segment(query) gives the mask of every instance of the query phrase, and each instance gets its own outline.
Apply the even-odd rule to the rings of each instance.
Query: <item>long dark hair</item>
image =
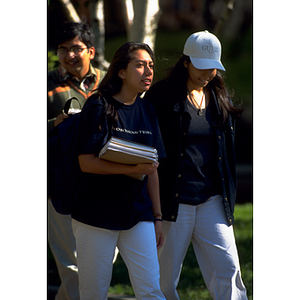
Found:
[[[154,63],[154,55],[152,50],[147,44],[143,43],[132,42],[128,42],[123,45],[118,49],[114,55],[107,72],[105,76],[102,80],[98,88],[98,93],[103,96],[106,103],[106,115],[108,119],[113,125],[117,123],[118,118],[118,114],[113,104],[109,102],[109,99],[120,91],[123,83],[121,78],[119,76],[119,70],[126,69],[128,64],[133,60],[134,56],[134,51],[141,49],[147,51]]]
[[[219,107],[222,112],[223,117],[222,124],[224,124],[228,118],[229,114],[235,118],[239,118],[244,110],[238,107],[234,107],[231,101],[231,97],[226,86],[221,72],[218,69],[216,76],[211,80],[207,86],[213,89],[216,94],[217,99]],[[166,80],[171,82],[178,87],[182,88],[182,90],[186,89],[186,84],[188,80],[188,69],[184,66],[184,62],[191,63],[190,57],[183,54],[177,62],[174,67],[170,69],[168,74]]]

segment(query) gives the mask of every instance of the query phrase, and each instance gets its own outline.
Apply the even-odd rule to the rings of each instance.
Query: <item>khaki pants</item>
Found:
[[[58,300],[79,300],[78,277],[75,236],[73,235],[71,223],[72,220],[70,215],[63,215],[56,212],[50,200],[48,200],[48,239],[51,251],[55,259],[56,264],[61,281],[61,285],[55,299]]]

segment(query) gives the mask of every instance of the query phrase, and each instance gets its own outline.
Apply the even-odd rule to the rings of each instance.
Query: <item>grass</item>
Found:
[[[235,216],[235,222],[234,229],[239,256],[243,281],[247,289],[248,299],[253,300],[253,288],[252,284],[253,274],[253,253],[252,249],[253,233],[252,229],[253,211],[253,207],[251,203],[241,204],[236,205]],[[193,300],[200,299],[205,300],[212,299],[206,287],[199,268],[191,245],[190,244],[184,263],[178,288],[178,292],[181,300]],[[113,276],[109,293],[132,295],[134,295],[132,288],[131,288],[127,270],[122,258],[119,255],[114,267]]]

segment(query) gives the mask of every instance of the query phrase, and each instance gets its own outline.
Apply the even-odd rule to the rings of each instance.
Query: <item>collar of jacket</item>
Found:
[[[218,127],[218,124],[220,124],[222,120],[223,116],[219,106],[215,92],[212,88],[210,88],[211,94],[212,95],[211,100],[208,106],[211,112],[213,117],[212,121],[212,125],[215,127]]]

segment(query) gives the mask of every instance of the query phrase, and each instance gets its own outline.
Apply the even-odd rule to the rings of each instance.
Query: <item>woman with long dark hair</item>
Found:
[[[235,299],[247,299],[246,290],[241,278],[239,262],[232,225],[234,221],[233,215],[236,195],[236,183],[234,141],[234,119],[240,116],[242,110],[233,106],[220,71],[225,71],[220,59],[221,55],[221,44],[215,36],[207,31],[195,33],[187,39],[182,56],[166,78],[154,84],[146,94],[145,99],[151,102],[156,109],[167,156],[160,164],[159,170],[163,223],[165,238],[164,246],[159,250],[159,258],[161,274],[161,288],[167,300],[175,300],[180,299],[176,290],[179,279],[182,264],[191,240],[197,260],[207,287],[214,300]]]
[[[161,159],[165,156],[155,111],[151,104],[140,99],[138,95],[148,90],[153,79],[154,60],[152,51],[146,44],[134,43],[127,43],[118,49],[113,58],[107,73],[99,86],[97,93],[87,100],[94,102],[82,113],[78,139],[78,155],[80,167],[83,173],[82,186],[80,190],[78,204],[72,215],[72,222],[77,248],[80,298],[86,300],[106,300],[111,279],[113,258],[117,247],[128,269],[131,282],[137,299],[165,299],[160,290],[159,281],[159,268],[157,254],[157,250],[162,246],[164,238],[162,228],[158,176],[157,171],[158,163],[130,165],[116,163],[104,160],[98,157],[100,150],[111,136],[128,140],[156,148]],[[147,174],[144,179],[140,180],[125,176],[129,174]]]

